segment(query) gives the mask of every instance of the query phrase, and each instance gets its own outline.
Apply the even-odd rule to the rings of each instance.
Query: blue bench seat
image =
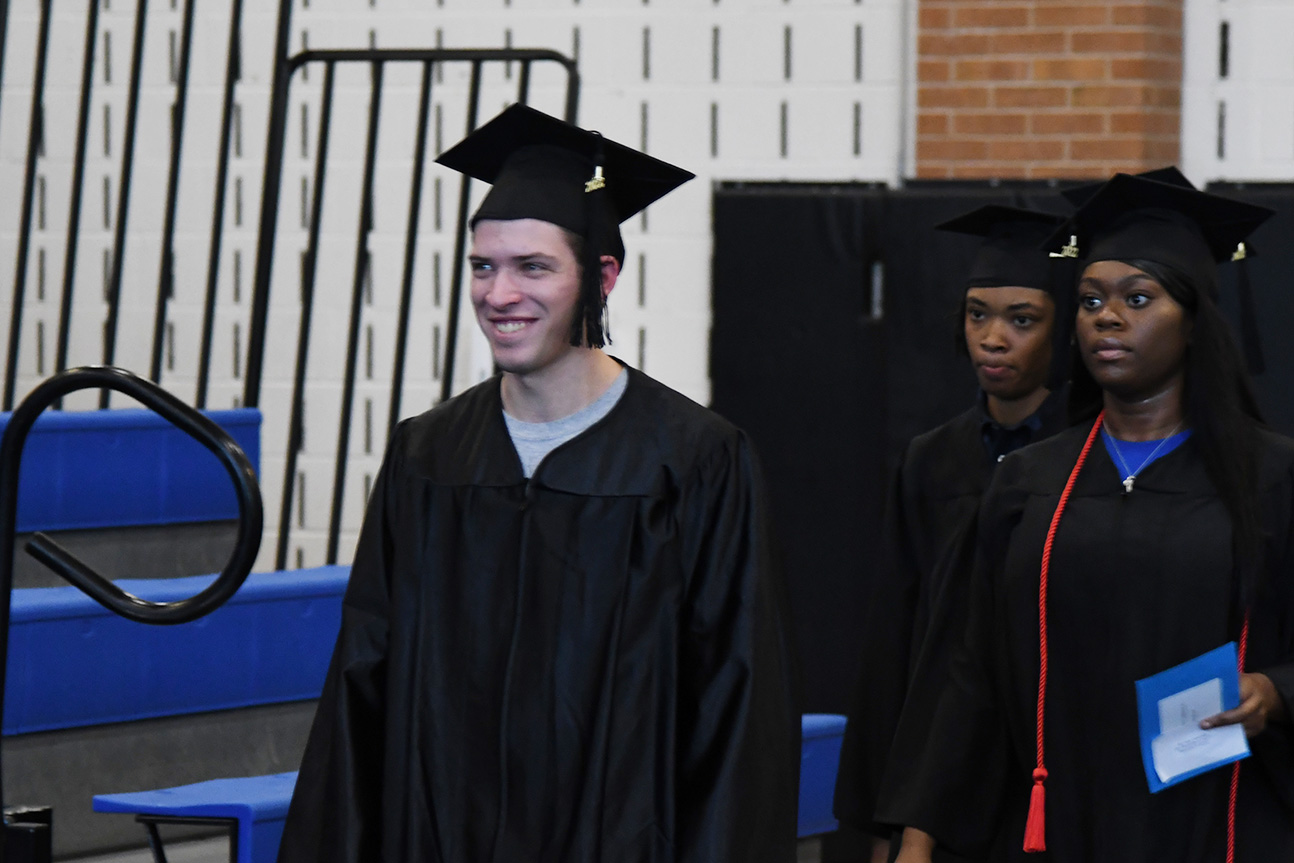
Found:
[[[271,863],[275,859],[297,774],[291,773],[213,780],[180,787],[132,793],[95,795],[94,808],[96,812],[133,813],[150,829],[156,847],[161,847],[154,825],[167,821],[183,823],[230,823],[233,828],[231,836],[231,863]],[[802,717],[801,771],[797,836],[803,838],[836,830],[837,823],[830,810],[846,718],[832,714],[807,714]]]
[[[171,788],[139,792],[96,795],[93,800],[94,811],[106,813],[133,813],[148,828],[157,848],[161,846],[155,830],[158,823],[228,823],[231,828],[231,860],[240,863],[274,863],[281,841],[286,815],[297,777],[296,771],[265,776],[219,779]]]
[[[839,825],[831,812],[843,736],[847,720],[845,716],[834,714],[805,714],[802,718],[802,738],[797,835],[801,838],[832,832]]]
[[[283,572],[253,573],[228,603],[207,617],[177,626],[145,626],[117,617],[72,587],[19,589],[13,595],[3,731],[10,735],[313,699],[320,693],[340,623],[341,603],[350,567],[334,566]],[[151,600],[172,601],[194,595],[212,581],[214,575],[171,579],[122,580],[122,588]]]
[[[20,471],[17,522],[17,532],[77,530],[145,525],[164,525],[238,518],[237,496],[224,467],[204,446],[157,414],[140,408],[92,411],[47,411],[36,420],[24,447]],[[234,438],[258,470],[261,414],[256,408],[203,411]],[[11,414],[0,412],[0,435],[7,427]]]

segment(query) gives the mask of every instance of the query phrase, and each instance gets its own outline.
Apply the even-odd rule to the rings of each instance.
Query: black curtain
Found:
[[[998,203],[1069,212],[1055,184],[1040,182],[921,181],[896,191],[869,184],[720,184],[714,194],[713,323],[710,353],[713,407],[750,433],[764,464],[788,576],[795,632],[803,669],[806,712],[842,712],[858,665],[857,622],[880,523],[882,502],[896,461],[909,438],[963,411],[976,395],[969,363],[954,348],[958,309],[976,240],[932,230],[933,225],[983,204]],[[1294,431],[1294,308],[1294,184],[1216,184],[1210,190],[1274,208],[1278,214],[1252,237],[1256,255],[1248,262],[1268,369],[1255,379],[1268,421],[1281,432]],[[1234,266],[1222,266],[1222,307],[1239,331]],[[882,314],[872,316],[874,286],[882,290]]]
[[[1254,253],[1245,261],[1254,297],[1258,327],[1267,370],[1254,378],[1260,404],[1270,425],[1285,435],[1294,435],[1294,341],[1289,334],[1294,324],[1294,217],[1294,184],[1248,184],[1216,183],[1207,187],[1210,192],[1273,208],[1277,213],[1256,231],[1248,244]],[[1223,264],[1220,269],[1221,306],[1240,339],[1240,314],[1236,288],[1239,275],[1237,264]]]
[[[982,204],[1003,203],[1061,209],[1059,193],[1044,185],[995,186],[979,183],[929,183],[896,192],[874,185],[725,184],[717,188],[714,196],[713,320],[710,355],[713,408],[749,432],[764,463],[786,568],[808,712],[843,712],[859,664],[857,624],[892,468],[908,439],[964,410],[974,397],[975,383],[967,361],[955,351],[954,336],[963,278],[976,246],[975,239],[931,231],[931,226]],[[873,299],[881,299],[882,314],[873,316]]]

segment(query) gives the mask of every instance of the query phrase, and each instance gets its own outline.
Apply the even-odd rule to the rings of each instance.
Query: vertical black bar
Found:
[[[174,255],[173,244],[178,196],[179,173],[182,154],[182,144],[187,104],[192,39],[194,0],[185,0],[178,71],[176,82],[176,99],[171,112],[171,145],[163,231],[161,243],[161,255],[153,335],[150,378],[155,383],[160,382],[161,375],[168,303],[174,294]]]
[[[0,0],[0,93],[3,89],[3,74],[4,64],[7,42],[7,29],[9,14],[9,0]]]
[[[246,375],[243,405],[256,408],[259,401],[274,244],[282,174],[284,142],[291,70],[288,57],[292,0],[280,0],[278,30],[276,41],[270,112],[266,144],[265,171],[262,192],[255,278],[250,319]]]
[[[404,268],[398,316],[387,437],[391,435],[400,416],[403,375],[407,344],[415,256],[423,180],[432,86],[432,63],[423,62],[421,90],[406,236]]]
[[[383,64],[376,60],[372,66],[372,81],[363,184],[361,191],[361,214],[356,238],[355,259],[346,361],[333,488],[333,497],[327,546],[326,565],[335,565],[337,558],[351,420],[352,416],[359,334],[363,302],[365,274],[370,264],[367,243],[373,220],[373,193],[378,125],[382,88]]]
[[[572,62],[567,65],[568,78],[564,114],[564,118],[568,123],[577,124],[579,92],[580,88],[580,76],[576,63]]]
[[[222,248],[226,186],[228,181],[232,127],[234,84],[241,79],[241,58],[240,37],[242,0],[234,0],[231,15],[222,111],[221,132],[213,204],[211,238],[199,357],[199,365],[195,406],[205,408],[209,381],[220,256]]]
[[[446,334],[446,351],[443,371],[440,401],[446,401],[452,393],[452,388],[457,338],[459,310],[461,300],[467,229],[470,185],[470,177],[464,173],[461,180],[459,203],[452,268]],[[481,61],[473,60],[467,110],[467,135],[475,130],[480,98]]]
[[[1229,22],[1224,21],[1220,23],[1219,34],[1219,65],[1218,78],[1224,80],[1229,77],[1230,39],[1230,31]]]
[[[286,568],[298,455],[303,439],[304,391],[321,221],[334,84],[334,63],[328,62],[325,67],[314,178],[314,189],[307,245],[303,261],[302,284],[302,305],[299,322],[293,389],[289,425],[289,437],[286,450],[275,569],[282,570]]]
[[[43,100],[51,15],[50,2],[42,2],[31,106],[22,209],[15,269],[6,373],[3,397],[3,410],[12,411],[18,362],[27,262],[29,251],[36,172],[36,164],[43,137]]]
[[[137,0],[131,71],[125,126],[115,230],[111,280],[109,285],[108,314],[104,331],[104,365],[112,365],[114,361],[127,224],[137,118],[147,4],[147,0]],[[107,408],[111,390],[101,389],[99,408]]]
[[[517,101],[522,104],[528,104],[531,75],[531,63],[528,59],[520,62],[520,71],[518,87],[518,97]]]
[[[87,5],[87,15],[76,144],[74,158],[65,253],[62,295],[54,372],[66,370],[69,345],[75,271],[79,240],[79,228],[88,138],[88,127],[93,81],[93,63],[98,34],[97,21],[100,3],[92,2]]]

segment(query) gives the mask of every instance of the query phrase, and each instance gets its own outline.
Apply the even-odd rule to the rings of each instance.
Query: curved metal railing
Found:
[[[200,442],[223,463],[235,487],[240,506],[235,548],[217,580],[191,598],[167,603],[152,602],[123,591],[46,535],[38,532],[26,543],[27,552],[109,610],[128,619],[147,624],[164,625],[185,623],[206,615],[225,603],[239,588],[251,570],[258,553],[263,525],[263,505],[255,472],[246,454],[231,436],[205,416],[151,382],[122,369],[108,366],[91,366],[68,370],[51,377],[31,392],[13,412],[0,445],[0,717],[3,717],[5,672],[7,663],[20,460],[26,439],[37,418],[47,407],[71,392],[89,388],[113,389],[133,398]],[[3,785],[0,777],[0,812],[3,806]]]

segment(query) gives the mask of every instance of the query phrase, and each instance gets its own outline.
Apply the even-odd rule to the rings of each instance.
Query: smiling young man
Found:
[[[918,719],[932,710],[942,664],[962,621],[934,615],[937,606],[944,616],[954,614],[960,605],[948,596],[964,587],[945,579],[956,568],[946,564],[959,548],[968,547],[969,529],[994,467],[1006,454],[1065,429],[1064,363],[1053,363],[1053,353],[1066,353],[1069,329],[1058,317],[1054,295],[1058,286],[1051,260],[1040,245],[1064,219],[1050,214],[990,204],[937,227],[983,238],[967,281],[958,341],[969,355],[981,391],[977,404],[956,418],[911,440],[899,467],[887,506],[881,546],[860,625],[863,641],[861,668],[842,751],[834,808],[839,820],[866,834],[884,838],[891,830],[874,818],[884,775],[907,757],[894,743],[901,715]],[[936,681],[926,686],[914,680],[920,658],[922,678]]]
[[[782,588],[771,558],[766,509],[753,455],[744,434],[714,414],[604,353],[603,311],[625,255],[618,225],[692,175],[523,106],[513,106],[441,156],[440,162],[493,185],[472,220],[471,300],[500,374],[398,427],[370,501],[345,601],[341,631],[286,825],[281,861],[565,861],[786,861],[794,858],[799,734],[783,623]]]

